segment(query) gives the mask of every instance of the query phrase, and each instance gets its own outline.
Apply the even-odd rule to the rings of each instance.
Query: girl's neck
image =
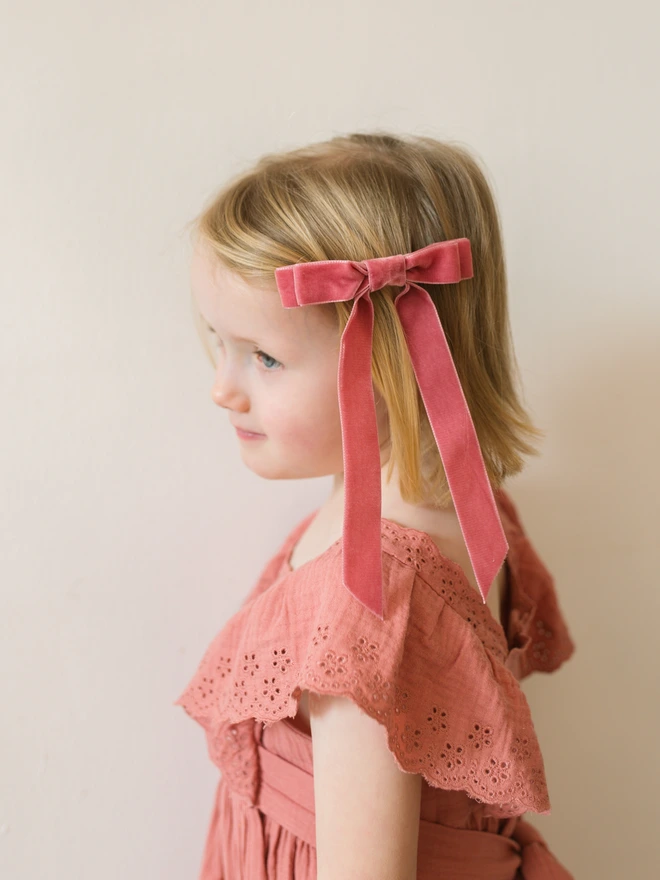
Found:
[[[433,504],[415,504],[405,501],[400,495],[397,469],[395,465],[390,480],[386,482],[387,466],[383,465],[381,469],[381,516],[406,526],[430,533],[440,533],[449,536],[457,536],[462,534],[453,502],[443,508]],[[334,475],[334,483],[330,496],[323,505],[324,516],[336,522],[342,522],[344,499],[344,472]]]

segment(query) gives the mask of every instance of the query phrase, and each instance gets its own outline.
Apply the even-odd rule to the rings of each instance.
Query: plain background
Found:
[[[326,497],[332,480],[267,482],[245,469],[227,415],[210,401],[212,372],[195,334],[190,311],[188,222],[223,181],[262,155],[355,130],[421,133],[462,142],[485,162],[502,217],[509,273],[511,321],[529,409],[548,435],[542,453],[508,486],[537,550],[551,570],[578,652],[559,672],[524,682],[545,759],[553,815],[527,815],[578,880],[656,875],[660,858],[657,829],[659,694],[658,666],[659,386],[659,14],[652,2],[384,2],[303,3],[27,2],[2,5],[0,315],[2,518],[0,874],[8,880],[130,880],[196,877],[218,774],[207,756],[202,730],[174,703],[206,649],[293,525]]]

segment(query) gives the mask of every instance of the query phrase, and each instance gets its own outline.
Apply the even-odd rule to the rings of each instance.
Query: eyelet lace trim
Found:
[[[253,720],[267,725],[295,714],[302,689],[350,697],[368,714],[386,727],[389,747],[400,770],[421,773],[430,785],[452,790],[463,789],[478,803],[497,804],[497,815],[518,815],[530,809],[547,813],[549,806],[542,759],[533,729],[525,727],[526,704],[523,697],[511,708],[516,720],[501,730],[487,718],[476,718],[467,726],[461,712],[434,702],[420,707],[410,702],[412,683],[405,687],[384,679],[378,668],[381,647],[372,639],[360,638],[343,652],[325,646],[341,636],[324,625],[317,627],[311,641],[312,649],[300,668],[285,645],[266,654],[259,649],[243,653],[235,666],[229,656],[210,657],[181,701],[185,711],[209,728],[209,753],[235,792],[254,804],[257,796],[258,758],[254,750]],[[218,720],[221,716],[244,719],[238,723]],[[516,731],[505,747],[513,727]]]

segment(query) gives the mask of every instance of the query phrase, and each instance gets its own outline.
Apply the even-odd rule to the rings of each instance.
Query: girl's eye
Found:
[[[255,353],[264,365],[267,372],[273,372],[277,370],[263,361],[265,360],[273,364],[281,366],[280,362],[270,356],[264,352],[260,350],[256,350]]]

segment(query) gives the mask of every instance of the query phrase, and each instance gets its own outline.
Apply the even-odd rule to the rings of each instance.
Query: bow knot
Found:
[[[398,253],[398,255],[367,259],[362,264],[367,270],[369,282],[369,287],[371,291],[377,291],[388,285],[397,286],[405,286],[406,282],[406,261],[404,255]]]

